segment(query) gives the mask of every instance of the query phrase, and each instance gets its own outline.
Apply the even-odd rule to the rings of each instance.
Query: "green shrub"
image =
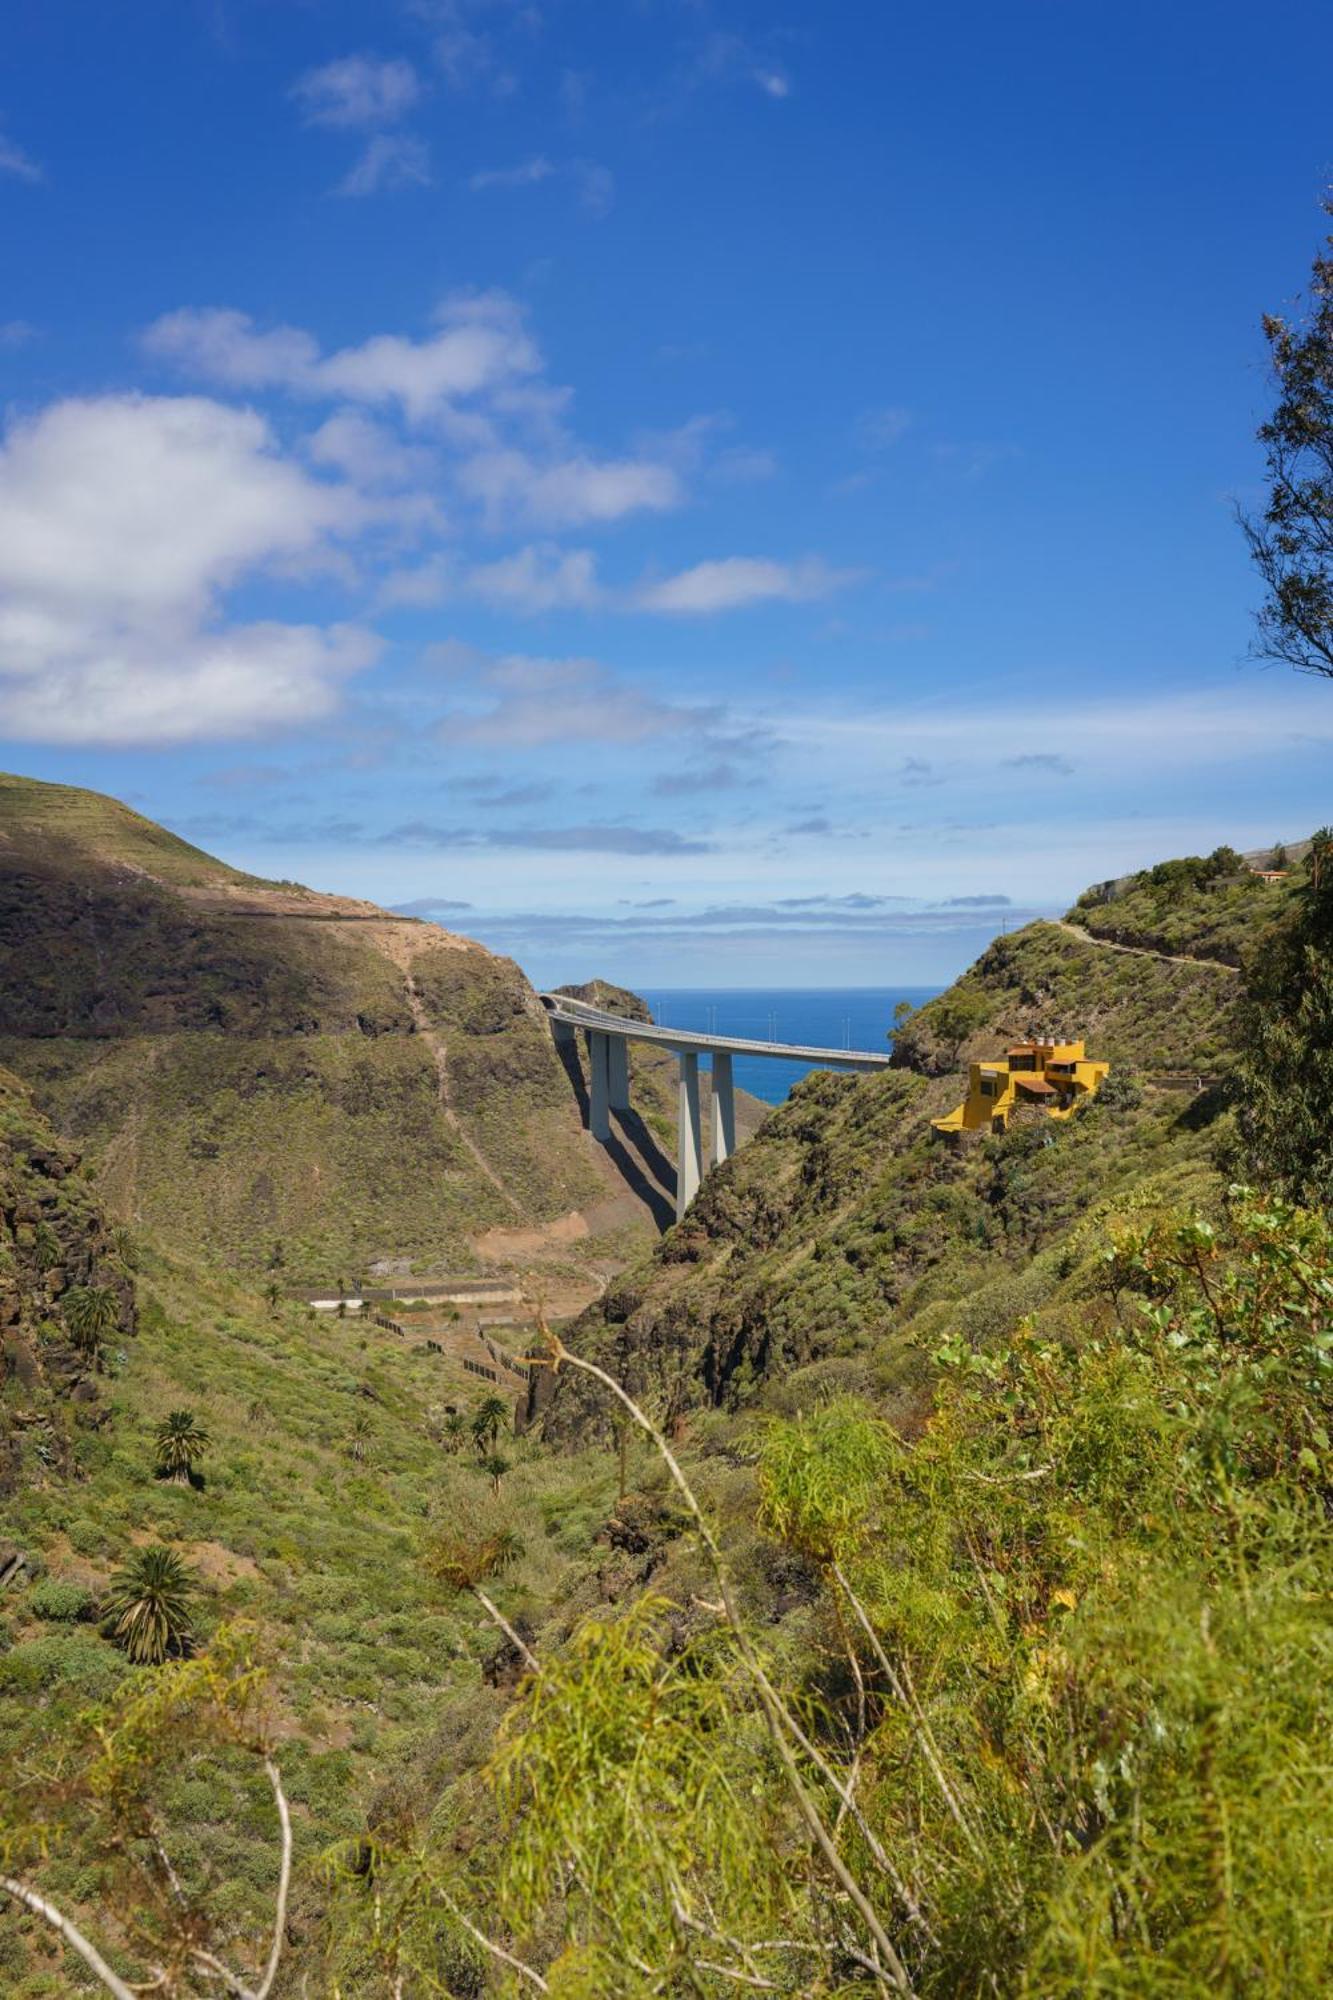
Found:
[[[35,1616],[52,1622],[71,1623],[92,1621],[97,1616],[97,1599],[87,1587],[72,1580],[50,1577],[39,1582],[29,1593],[27,1601],[29,1609]]]

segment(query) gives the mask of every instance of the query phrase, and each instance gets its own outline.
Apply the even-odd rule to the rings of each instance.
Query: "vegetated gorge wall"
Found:
[[[1207,1198],[1221,1186],[1214,1160],[1228,1115],[1225,1076],[1236,1060],[1241,982],[1231,963],[1115,951],[1055,923],[1038,923],[995,941],[955,986],[919,1011],[895,1042],[896,1068],[866,1079],[817,1074],[798,1086],[750,1144],[707,1180],[686,1221],[585,1313],[568,1337],[669,1416],[696,1403],[743,1404],[759,1387],[815,1362],[825,1385],[893,1392],[906,1414],[930,1377],[932,1344],[961,1327],[995,1331],[1056,1295],[1077,1299],[1096,1289],[1108,1218],[1147,1189]],[[1025,1114],[1006,1137],[951,1143],[931,1133],[929,1121],[955,1102],[964,1066],[1034,1032],[1086,1037],[1090,1053],[1113,1066],[1103,1094],[1065,1124]],[[543,1417],[551,1437],[606,1428],[604,1401],[579,1378],[563,1378]],[[1207,896],[1175,928],[1186,946],[1216,917]],[[1255,938],[1274,907],[1259,895],[1248,902]],[[1181,1076],[1201,1079],[1201,1088],[1180,1089]],[[807,1371],[802,1394],[819,1387]]]
[[[36,1111],[27,1088],[12,1074],[0,1069],[0,1498],[14,1491],[27,1470],[68,1471],[74,1427],[103,1420],[97,1373],[75,1346],[63,1314],[71,1291],[88,1287],[106,1300],[107,1320],[102,1337],[111,1348],[135,1330],[135,1290],[112,1231],[77,1154],[58,1139]],[[0,1570],[12,1554],[0,1540]]]

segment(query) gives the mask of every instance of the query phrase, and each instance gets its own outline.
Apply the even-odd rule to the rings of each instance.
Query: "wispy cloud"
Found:
[[[349,197],[363,197],[390,190],[431,185],[432,177],[429,147],[424,140],[409,134],[382,134],[371,137],[359,158],[338,186],[337,193]]]
[[[376,845],[429,850],[464,849],[509,849],[647,856],[697,855],[712,852],[712,842],[686,837],[671,829],[647,828],[621,823],[594,823],[564,826],[481,829],[471,825],[445,826],[418,820],[404,823],[376,837]]]
[[[857,572],[835,569],[819,558],[807,558],[792,564],[747,556],[705,561],[660,582],[642,587],[637,596],[638,607],[652,611],[689,615],[704,615],[770,601],[796,603],[823,597],[848,586],[857,579]]]
[[[1002,760],[1006,769],[1026,770],[1067,777],[1073,775],[1074,766],[1068,758],[1061,754],[1048,752],[1024,752]]]
[[[866,450],[876,452],[887,450],[899,442],[911,427],[913,419],[910,411],[902,406],[888,405],[868,409],[862,412],[857,421],[855,431],[857,442]]]
[[[5,174],[32,184],[40,183],[45,177],[43,168],[15,141],[11,139],[0,128],[0,174]]]
[[[741,772],[734,764],[722,761],[702,767],[674,772],[661,773],[654,777],[649,788],[655,798],[708,796],[755,783],[754,777]]]
[[[473,173],[468,180],[467,185],[472,192],[515,189],[537,185],[555,175],[557,169],[545,155],[536,155],[509,168],[484,170]]]
[[[590,658],[556,659],[519,655],[492,658],[450,643],[433,649],[426,657],[447,678],[455,695],[464,697],[440,721],[437,732],[446,743],[532,750],[558,744],[639,744],[707,727],[723,719],[721,708],[680,705],[665,701]]]
[[[415,107],[422,94],[421,82],[412,64],[402,58],[380,59],[365,55],[350,55],[304,73],[293,86],[291,93],[309,124],[348,129],[394,124]]]
[[[582,447],[564,422],[570,392],[547,381],[543,357],[518,303],[506,293],[454,293],[438,305],[434,330],[422,338],[380,332],[356,345],[326,352],[310,332],[287,324],[266,328],[233,307],[183,307],[147,327],[141,341],[147,355],[189,376],[245,392],[271,388],[298,397],[395,412],[412,431],[427,431],[451,450],[450,475],[457,493],[496,532],[515,527],[547,533],[617,521],[636,512],[664,512],[684,502],[686,481],[673,438],[645,442],[631,454],[599,455]],[[405,576],[394,585],[397,601],[436,602],[448,579],[440,569],[414,580]],[[315,449],[364,448],[371,439],[364,429],[354,438],[345,424]]]

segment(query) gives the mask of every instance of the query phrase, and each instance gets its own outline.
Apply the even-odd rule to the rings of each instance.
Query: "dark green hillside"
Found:
[[[113,1210],[182,1247],[242,1267],[261,1268],[280,1242],[289,1279],[323,1281],[387,1258],[458,1271],[475,1265],[477,1238],[519,1231],[531,1256],[548,1226],[568,1240],[653,1233],[652,1209],[618,1164],[586,1139],[578,1103],[534,994],[516,966],[471,941],[356,901],[239,875],[109,799],[12,777],[0,783],[0,1057],[32,1084],[57,1126],[87,1148]],[[645,1071],[640,1092],[644,1116],[661,1114],[661,1091]]]
[[[51,1132],[18,1079],[0,1070],[0,1497],[8,1497],[24,1482],[70,1466],[79,1433],[104,1421],[106,1412],[99,1395],[100,1363],[135,1332],[134,1293],[122,1255],[76,1155]]]
[[[1036,1307],[1073,1308],[1097,1281],[1095,1262],[1110,1217],[1151,1202],[1209,1201],[1222,1186],[1214,1162],[1225,1117],[1220,1079],[1236,1064],[1241,981],[1232,965],[1205,961],[1214,908],[1206,892],[1192,892],[1175,925],[1176,957],[1099,942],[1064,924],[1039,923],[997,940],[952,988],[916,1013],[897,1034],[895,1071],[866,1079],[810,1077],[724,1170],[708,1179],[685,1225],[660,1245],[649,1262],[619,1279],[577,1327],[579,1345],[671,1408],[769,1395],[786,1372],[818,1362],[823,1383],[893,1390],[907,1408],[931,1373],[928,1351],[946,1325],[976,1334],[1001,1334]],[[966,1063],[1038,1030],[1087,1039],[1089,1051],[1113,1064],[1106,1095],[1062,1126],[1037,1115],[1002,1138],[949,1143],[932,1134],[929,1123],[959,1098]],[[553,1436],[578,1427],[588,1399],[566,1389],[547,1418]],[[1246,894],[1257,934],[1277,899],[1261,885]]]

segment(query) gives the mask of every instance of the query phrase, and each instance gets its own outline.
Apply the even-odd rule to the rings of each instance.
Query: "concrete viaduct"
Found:
[[[557,993],[540,994],[557,1041],[572,1041],[579,1031],[585,1034],[591,1080],[589,1126],[592,1136],[603,1144],[611,1137],[610,1111],[630,1109],[628,1042],[639,1041],[665,1047],[677,1056],[679,1066],[676,1216],[681,1219],[698,1189],[704,1169],[699,1086],[699,1056],[711,1056],[713,1103],[711,1166],[723,1161],[737,1148],[732,1057],[738,1054],[808,1062],[817,1066],[867,1072],[890,1067],[890,1054],[797,1045],[675,1030],[623,1017]]]

